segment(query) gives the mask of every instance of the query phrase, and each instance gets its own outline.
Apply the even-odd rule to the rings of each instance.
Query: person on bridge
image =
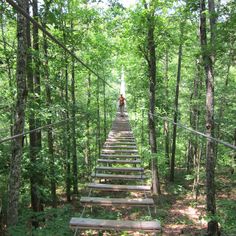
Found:
[[[119,106],[120,114],[123,118],[124,114],[123,116],[124,110],[125,100],[126,100],[123,96],[123,94],[121,94],[118,100],[119,100]]]

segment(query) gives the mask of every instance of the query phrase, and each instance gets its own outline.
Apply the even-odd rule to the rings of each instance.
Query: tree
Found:
[[[148,114],[149,132],[149,140],[151,148],[152,157],[151,161],[152,175],[152,188],[153,194],[159,194],[161,193],[159,177],[158,171],[157,160],[157,145],[156,138],[155,115],[155,106],[156,102],[155,98],[156,88],[156,58],[154,33],[155,27],[155,19],[154,15],[155,11],[154,1],[151,1],[149,8],[146,2],[144,2],[144,6],[146,10],[148,10],[146,17],[147,23],[147,53],[146,58],[148,66],[149,89],[149,110]]]
[[[47,140],[49,159],[50,182],[51,202],[52,207],[56,208],[57,204],[56,185],[55,163],[54,144],[53,132],[53,128],[51,127],[52,123],[52,117],[53,115],[51,111],[52,101],[52,91],[50,83],[49,61],[48,50],[49,46],[48,45],[48,40],[44,32],[43,34],[43,40],[44,62],[44,69],[43,71],[45,79],[45,84],[46,98],[47,108],[50,114],[47,120],[47,125],[49,125],[49,127],[47,131]],[[46,1],[45,2],[45,8],[42,21],[42,25],[45,29],[47,26],[47,20],[49,12],[50,2]]]
[[[27,33],[27,40],[29,49],[28,54],[28,75],[27,75],[29,91],[29,102],[30,106],[29,117],[29,126],[31,131],[42,126],[38,115],[40,108],[40,97],[41,91],[39,65],[40,65],[39,54],[39,37],[38,26],[34,24],[32,29],[33,39],[33,47],[31,44],[31,40],[30,23],[28,20]],[[40,167],[40,153],[42,146],[41,130],[30,132],[30,154],[29,152],[30,160],[30,173],[31,195],[31,204],[33,211],[38,212],[43,210],[42,199],[40,192],[40,188],[42,185],[42,177]],[[37,0],[33,0],[33,15],[38,22],[38,4]],[[36,228],[38,226],[38,222],[34,219],[33,223]],[[28,14],[30,12],[28,6]]]
[[[178,120],[178,112],[179,94],[179,87],[181,76],[181,72],[182,54],[183,42],[184,28],[185,22],[181,22],[180,25],[180,38],[178,56],[178,66],[177,75],[176,88],[175,97],[174,116],[173,135],[172,151],[171,155],[170,170],[170,181],[173,182],[174,180],[174,176],[175,160],[176,142],[177,130],[177,126],[176,124]]]
[[[208,5],[210,16],[210,35],[211,33],[210,42],[210,47],[207,42],[207,32],[206,15],[206,11],[205,0],[200,0],[200,37],[202,52],[203,63],[205,72],[206,80],[206,133],[208,137],[214,136],[214,81],[214,62],[215,50],[214,46],[215,38],[215,17],[214,0],[209,0]],[[208,224],[208,235],[218,235],[219,232],[217,220],[215,218],[216,211],[215,190],[215,162],[214,147],[214,143],[212,139],[208,138],[206,145],[206,199],[207,211],[211,218]]]
[[[18,44],[17,49],[17,66],[16,70],[17,90],[17,96],[16,101],[14,122],[13,131],[13,135],[21,135],[13,139],[12,144],[12,155],[11,160],[9,180],[8,203],[8,208],[7,217],[8,225],[15,225],[18,221],[18,208],[20,188],[21,166],[24,137],[22,134],[24,130],[25,118],[26,89],[26,83],[27,61],[27,49],[26,26],[26,20],[19,12],[17,15],[17,40]],[[27,12],[27,0],[19,0],[18,5]]]

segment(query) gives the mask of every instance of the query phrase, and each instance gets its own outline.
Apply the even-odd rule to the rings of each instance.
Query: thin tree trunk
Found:
[[[195,172],[194,177],[193,189],[192,191],[194,194],[195,201],[199,200],[198,199],[199,193],[199,188],[200,172],[200,163],[202,152],[202,147],[200,147],[200,151],[198,148],[198,152],[194,155],[194,168]]]
[[[101,152],[101,131],[100,116],[100,86],[99,79],[97,79],[97,92],[96,96],[97,100],[97,144],[98,156],[100,156]]]
[[[29,94],[28,92],[29,112],[29,127],[30,131],[34,130],[36,128],[35,113],[35,96],[33,68],[32,66],[33,62],[32,53],[31,32],[31,26],[29,21],[27,21],[27,42],[28,46],[27,61],[27,78],[28,88]],[[29,140],[30,144],[30,152],[29,150],[30,163],[32,167],[30,170],[31,196],[31,205],[34,211],[38,211],[38,193],[37,188],[38,190],[37,179],[38,175],[37,170],[37,163],[36,163],[38,152],[37,141],[37,137],[36,132],[31,132],[29,136],[30,136]],[[36,228],[38,225],[37,221],[34,218],[33,223],[33,224]],[[28,4],[27,9],[28,15],[30,11],[30,10]]]
[[[51,200],[51,204],[53,208],[56,208],[57,206],[56,184],[55,166],[54,145],[53,132],[53,128],[49,127],[47,131],[48,152],[50,160],[49,162],[50,176],[50,184]],[[51,94],[52,92],[50,84],[49,66],[48,55],[48,43],[46,35],[43,32],[43,42],[44,58],[45,64],[44,69],[46,84],[45,86],[46,94],[47,107],[50,113],[50,118],[47,119],[47,125],[51,125],[52,123],[52,118],[51,120],[52,114],[50,108],[52,104],[52,98]],[[42,25],[46,30],[47,24],[46,25],[49,9],[51,2],[45,1],[45,11],[43,20]]]
[[[224,112],[226,104],[225,98],[225,94],[223,94],[220,100],[220,105],[219,103],[220,109],[219,107],[218,124],[216,126],[216,137],[217,139],[221,139],[221,134],[222,136],[221,129],[222,121],[224,114]],[[234,60],[234,42],[230,42],[232,43],[231,48],[229,54],[229,60],[227,64],[227,69],[225,82],[223,91],[227,91],[227,88],[229,83],[230,73],[230,69]],[[218,143],[216,143],[215,150],[216,159],[217,159],[218,153]]]
[[[40,72],[40,67],[39,48],[39,30],[37,25],[33,24],[33,44],[34,54],[35,52],[36,56],[34,56],[34,75],[35,91],[36,95],[35,100],[36,98],[36,105],[39,111],[40,109],[40,99],[41,91]],[[36,21],[38,21],[38,0],[33,0],[33,16]],[[40,130],[36,132],[37,144],[38,151],[40,151],[40,150],[42,146],[41,142],[42,138],[41,130]],[[39,118],[37,116],[35,121],[36,123],[36,127],[40,127],[41,126],[41,122]]]
[[[196,75],[194,79],[193,92],[191,93],[190,100],[191,108],[190,106],[191,111],[190,114],[190,124],[193,130],[198,130],[198,126],[199,114],[200,114],[199,110],[199,106],[198,102],[200,98],[200,91],[199,91],[201,83],[201,79],[200,66],[198,60],[196,60]],[[192,137],[191,135],[189,140],[190,144],[190,147],[188,157],[189,155],[188,162],[188,166],[187,164],[188,170],[189,173],[192,169],[194,166],[194,173],[195,171],[194,161],[196,158],[196,156],[195,156],[198,152],[198,140],[197,136]]]
[[[12,73],[11,69],[10,56],[8,56],[7,49],[7,44],[4,27],[4,19],[3,14],[0,13],[1,21],[1,30],[2,34],[3,48],[6,62],[7,68],[7,73],[9,81],[9,85],[11,97],[13,98],[14,96],[14,94],[12,82]],[[13,133],[13,128],[12,126],[14,117],[14,113],[12,107],[13,109],[12,103],[11,105],[10,123],[10,134],[12,137]]]
[[[214,81],[213,68],[214,58],[213,60],[214,55],[213,44],[214,44],[213,40],[215,37],[214,32],[214,27],[213,22],[215,21],[210,20],[211,42],[211,47],[209,52],[207,41],[206,16],[205,13],[206,9],[205,4],[205,0],[200,0],[200,36],[202,51],[202,55],[206,77],[206,136],[214,136]],[[214,143],[211,139],[207,139],[206,148],[206,200],[207,210],[208,214],[212,217],[208,223],[208,235],[217,235],[219,231],[218,227],[218,223],[214,217],[216,213],[215,190],[215,164],[214,147]],[[214,13],[214,9],[212,9],[212,2],[213,1],[209,0],[209,6],[210,14]],[[215,16],[211,15],[211,18]]]
[[[88,171],[90,172],[91,171],[90,166],[91,168],[91,158],[90,141],[90,111],[91,95],[91,76],[89,73],[88,80],[87,102],[87,111],[86,128],[86,144],[85,159],[85,163],[86,163],[88,167]]]
[[[231,171],[232,175],[234,172],[234,168],[236,161],[236,151],[233,155],[232,164],[233,168],[232,169],[232,173]],[[234,130],[234,144],[236,147],[236,127]]]
[[[191,138],[193,137],[190,137],[190,139],[188,143],[187,158],[187,172],[190,173],[191,168],[192,170],[193,158],[193,151],[192,140]]]
[[[50,161],[49,160],[50,178],[50,187],[52,207],[56,208],[57,206],[56,186],[55,165],[54,146],[53,131],[52,127],[49,127],[47,131],[48,145],[48,149]],[[44,52],[45,68],[44,68],[46,83],[46,93],[47,107],[50,112],[50,117],[52,116],[52,114],[50,110],[52,103],[51,92],[52,94],[50,83],[49,71],[48,58],[48,42],[45,34],[43,34],[43,44]],[[51,125],[52,123],[51,117],[50,119],[49,117],[47,120],[47,125]],[[45,15],[47,15],[48,10],[49,6],[47,6]],[[44,21],[43,24],[44,28],[46,28],[46,24]]]
[[[13,130],[13,135],[21,134],[24,131],[25,117],[26,87],[27,56],[27,50],[26,27],[26,20],[19,12],[17,15],[17,39],[18,43],[17,52],[16,84],[17,88],[17,95],[16,102],[14,123]],[[18,221],[18,207],[20,191],[21,162],[23,149],[23,136],[19,136],[12,141],[12,156],[11,160],[10,167],[8,194],[8,205],[7,218],[8,226],[16,225]],[[19,0],[18,5],[25,11],[27,11],[27,0]]]
[[[33,211],[38,212],[43,210],[43,207],[40,192],[40,186],[42,186],[42,176],[38,168],[38,165],[40,161],[40,153],[42,145],[41,144],[41,130],[35,132],[30,134],[30,159],[32,168],[31,169],[30,179],[31,187],[31,203]],[[33,82],[30,74],[30,78],[28,78],[29,82],[31,85],[31,96],[30,98],[32,103],[34,103],[31,111],[32,119],[30,116],[30,124],[31,128],[29,129],[34,129],[40,127],[41,125],[40,119],[36,115],[40,108],[40,98],[41,90],[40,86],[39,63],[39,44],[38,27],[35,25],[33,25],[33,47],[35,56],[33,58],[34,65],[33,76]],[[33,16],[37,21],[38,15],[38,5],[37,0],[33,0]],[[38,227],[38,223],[35,219],[32,224],[36,227]]]
[[[104,80],[103,85],[103,99],[104,113],[103,117],[104,115],[104,141],[106,140],[107,134],[107,111],[106,96],[106,85]]]
[[[155,117],[155,105],[156,101],[155,101],[156,79],[156,58],[155,45],[154,32],[155,28],[154,15],[154,9],[152,12],[147,14],[147,22],[148,32],[147,36],[148,54],[147,60],[148,64],[149,87],[149,111],[148,115],[149,131],[149,140],[151,148],[152,158],[151,162],[152,176],[152,188],[153,194],[161,194],[160,184],[159,177],[158,169],[157,156],[157,145],[156,138]],[[147,4],[145,4],[145,8],[148,9]]]
[[[72,75],[71,88],[72,106],[72,156],[73,164],[72,162],[73,170],[73,194],[78,194],[78,165],[77,156],[77,152],[76,145],[77,147],[76,140],[76,107],[75,88],[75,65],[73,57],[72,59]],[[73,30],[73,25],[72,28]]]
[[[180,25],[180,41],[178,57],[178,65],[177,78],[176,85],[175,102],[174,121],[173,130],[173,134],[172,151],[171,155],[170,172],[170,181],[173,182],[174,182],[175,163],[176,144],[177,130],[177,125],[176,125],[178,118],[178,109],[179,91],[179,87],[181,76],[181,71],[182,55],[183,39],[184,23],[181,22]]]
[[[169,110],[168,98],[169,96],[168,87],[168,83],[169,77],[168,79],[169,62],[169,56],[168,49],[166,49],[165,58],[165,99],[166,97],[165,104],[165,111],[167,114],[168,116]],[[170,162],[169,155],[170,148],[169,141],[169,125],[168,121],[164,120],[164,127],[165,145],[165,157],[167,166],[169,166]]]
[[[193,94],[191,100],[193,100],[192,103],[192,116],[190,119],[191,126],[193,130],[198,130],[199,117],[200,113],[199,104],[200,97],[200,93],[202,86],[202,82],[201,77],[202,79],[200,67],[199,60],[197,60],[196,63],[196,69],[197,71],[196,76],[194,80],[194,89]],[[194,174],[194,178],[193,191],[195,192],[195,196],[196,200],[197,200],[199,192],[198,189],[199,181],[200,163],[200,159],[202,151],[202,147],[201,150],[199,147],[198,136],[195,136],[189,140],[192,142],[193,152],[193,160]],[[192,168],[192,164],[191,162],[191,166]]]
[[[66,118],[68,121],[66,127],[66,135],[65,139],[66,147],[66,189],[67,201],[70,202],[71,200],[71,159],[70,146],[71,148],[70,142],[71,132],[70,134],[69,116],[69,103],[68,86],[68,73],[67,58],[66,60],[66,72],[65,70],[66,76],[66,86],[65,90],[66,96],[65,94],[66,102],[66,113],[65,111]]]

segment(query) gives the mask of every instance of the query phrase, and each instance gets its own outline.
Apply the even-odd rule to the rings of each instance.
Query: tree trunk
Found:
[[[103,85],[103,98],[104,114],[104,141],[106,140],[107,134],[107,115],[106,100],[106,84],[104,80]]]
[[[27,50],[26,27],[26,20],[19,12],[17,15],[17,39],[18,43],[17,52],[17,57],[16,80],[17,92],[15,112],[13,131],[13,135],[22,134],[24,130],[25,118],[26,87],[27,56]],[[18,208],[20,189],[21,163],[23,148],[23,142],[24,138],[23,136],[19,136],[12,141],[12,156],[11,160],[10,167],[8,194],[8,205],[7,218],[8,226],[16,225],[18,221]],[[25,11],[27,11],[27,0],[19,0],[18,5]]]
[[[30,134],[30,161],[32,167],[30,171],[31,195],[31,203],[33,211],[38,212],[43,210],[42,200],[40,193],[40,186],[42,186],[42,176],[39,169],[39,163],[41,162],[40,158],[41,144],[41,130],[39,130]],[[40,96],[41,92],[40,83],[39,66],[40,68],[39,57],[39,44],[38,27],[35,25],[33,25],[33,40],[34,58],[33,56],[34,68],[33,73],[34,74],[30,74],[28,80],[31,87],[29,88],[31,93],[30,99],[32,108],[31,109],[29,121],[30,125],[30,130],[40,127],[41,125],[40,119],[36,115],[40,109]],[[33,17],[38,21],[38,5],[37,0],[33,0]],[[35,219],[32,224],[36,227],[38,226],[38,223]],[[32,80],[32,75],[34,76]]]
[[[168,83],[169,77],[168,79],[169,62],[168,49],[166,49],[165,58],[165,111],[168,116],[169,110],[168,98],[169,96],[168,87]],[[170,148],[169,141],[169,125],[168,121],[164,120],[164,127],[165,145],[165,157],[167,166],[169,167],[170,162],[169,155]]]
[[[66,85],[65,90],[66,96],[65,94],[66,104],[66,113],[65,111],[66,118],[68,121],[66,125],[65,143],[66,145],[66,191],[67,201],[70,202],[71,200],[71,156],[70,149],[71,145],[70,140],[71,135],[70,131],[69,118],[69,104],[68,85],[68,66],[67,57],[66,60],[66,67],[65,71],[66,77]]]
[[[14,93],[12,77],[12,71],[11,66],[10,57],[7,52],[7,44],[4,27],[4,18],[2,13],[1,15],[1,29],[3,45],[4,54],[7,67],[7,74],[9,81],[9,86],[11,98],[14,98]],[[13,134],[13,127],[12,127],[14,116],[13,106],[11,105],[10,122],[10,136],[14,135]]]
[[[77,156],[77,152],[76,145],[77,147],[76,140],[76,107],[75,88],[75,65],[73,57],[72,59],[72,76],[71,87],[72,105],[72,157],[73,175],[73,194],[78,194],[78,165]],[[73,30],[73,25],[72,28]]]
[[[33,71],[33,65],[32,67],[33,61],[32,54],[31,33],[31,26],[29,21],[27,21],[27,42],[28,46],[27,61],[27,78],[28,88],[29,116],[29,130],[31,131],[35,129],[36,128],[35,111],[35,91],[34,87],[35,87]],[[39,152],[37,145],[37,137],[36,132],[31,132],[29,136],[30,148],[29,154],[31,169],[30,167],[31,199],[31,205],[34,211],[38,211],[38,193],[37,188],[38,190],[37,179],[38,175],[37,170],[37,160],[38,150]],[[33,220],[33,225],[37,228],[37,224],[36,220]],[[29,4],[27,7],[27,13],[29,14],[30,13]]]
[[[91,169],[91,158],[90,141],[90,111],[91,95],[91,77],[90,73],[88,77],[88,81],[87,100],[87,111],[86,128],[86,142],[85,159],[85,163],[87,164],[89,173],[90,173]]]
[[[234,172],[234,168],[236,161],[236,151],[233,155],[232,166],[233,166],[232,171],[232,175]],[[234,130],[234,144],[236,147],[236,127]]]
[[[154,11],[147,13],[147,22],[148,32],[147,36],[148,56],[148,61],[147,59],[148,65],[149,87],[149,111],[148,115],[149,131],[149,140],[151,148],[152,158],[151,162],[152,176],[152,188],[153,194],[161,194],[160,183],[159,178],[157,158],[157,144],[156,139],[155,118],[155,105],[156,101],[155,101],[156,79],[156,58],[155,45],[154,32],[155,28],[154,15]],[[145,8],[147,9],[147,4],[145,4]]]
[[[191,104],[191,110],[190,123],[193,130],[198,130],[199,117],[200,113],[199,103],[202,85],[200,63],[199,65],[199,60],[196,60],[196,76],[194,80],[194,89],[192,95],[190,99],[192,101]],[[193,192],[195,192],[195,197],[196,201],[198,197],[198,192],[199,186],[198,188],[199,181],[200,163],[200,159],[202,151],[202,147],[200,151],[199,149],[200,149],[199,145],[198,136],[193,136],[195,137],[189,139],[192,145],[193,160],[192,158],[191,161],[190,166],[191,168],[193,163],[194,171],[194,177]]]
[[[56,186],[55,173],[55,165],[54,146],[53,131],[52,127],[49,127],[47,131],[48,145],[48,149],[50,161],[49,160],[50,178],[50,182],[51,202],[52,207],[56,208],[57,206]],[[48,43],[47,38],[45,34],[43,34],[43,41],[44,55],[45,65],[44,70],[46,82],[46,95],[47,107],[50,112],[50,118],[47,119],[47,125],[51,125],[52,124],[52,120],[51,119],[52,113],[50,110],[51,104],[52,106],[51,90],[49,73],[48,56]],[[42,23],[44,28],[46,28],[46,17],[48,13],[49,6],[47,5],[46,5],[44,22]]]
[[[212,19],[210,21],[211,43],[211,47],[208,49],[207,40],[206,18],[205,11],[206,11],[205,4],[205,0],[200,0],[200,36],[202,51],[202,55],[206,77],[206,136],[214,136],[214,82],[213,67],[214,59],[213,38],[215,38],[214,33],[214,27]],[[216,235],[219,233],[218,224],[214,217],[216,213],[215,190],[215,164],[214,147],[214,143],[211,139],[207,139],[206,148],[206,199],[207,211],[211,218],[208,224],[208,235]],[[214,9],[212,9],[212,4],[215,1],[209,0],[209,11],[211,18],[214,17]]]
[[[225,98],[225,94],[222,94],[222,96],[220,100],[221,101],[219,105],[220,109],[219,107],[218,122],[218,123],[216,126],[216,137],[217,139],[221,139],[221,134],[222,136],[221,130],[222,120],[224,116],[224,111],[226,106],[227,106]],[[230,69],[234,60],[234,42],[235,41],[231,42],[231,47],[228,58],[227,68],[226,77],[224,85],[223,91],[227,91],[228,86],[229,82],[230,74]],[[218,152],[218,143],[216,143],[215,146],[215,152],[216,158],[217,160]]]
[[[97,100],[97,148],[98,152],[97,155],[100,156],[101,152],[101,131],[100,116],[100,86],[99,79],[97,79],[97,92],[96,96]]]
[[[178,118],[178,109],[179,91],[179,86],[181,75],[181,70],[182,56],[183,38],[184,25],[181,21],[180,26],[180,41],[178,57],[178,65],[177,78],[176,85],[175,102],[174,121],[173,130],[173,134],[172,151],[171,155],[170,172],[170,181],[173,182],[174,182],[175,161],[176,145],[177,127],[176,122],[177,124]]]

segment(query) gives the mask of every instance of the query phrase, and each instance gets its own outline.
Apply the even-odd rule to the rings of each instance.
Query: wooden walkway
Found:
[[[122,118],[117,112],[117,115],[107,139],[103,147],[100,158],[97,161],[97,166],[92,176],[95,182],[87,184],[87,187],[90,191],[90,195],[81,197],[80,202],[84,207],[102,207],[109,212],[113,210],[114,212],[117,207],[125,208],[140,207],[140,210],[146,207],[150,211],[150,207],[154,207],[154,202],[150,195],[151,187],[144,184],[145,177],[144,169],[140,166],[141,162],[135,141],[129,122],[127,112]],[[141,220],[126,220],[114,219],[95,219],[81,216],[83,217],[73,217],[70,221],[70,227],[75,230],[75,235],[79,234],[80,230],[106,230],[119,232],[124,231],[159,232],[161,229],[160,222],[156,220],[145,221]],[[137,194],[131,195],[132,191]],[[123,194],[124,192],[128,197]],[[115,235],[121,235],[116,233]]]

